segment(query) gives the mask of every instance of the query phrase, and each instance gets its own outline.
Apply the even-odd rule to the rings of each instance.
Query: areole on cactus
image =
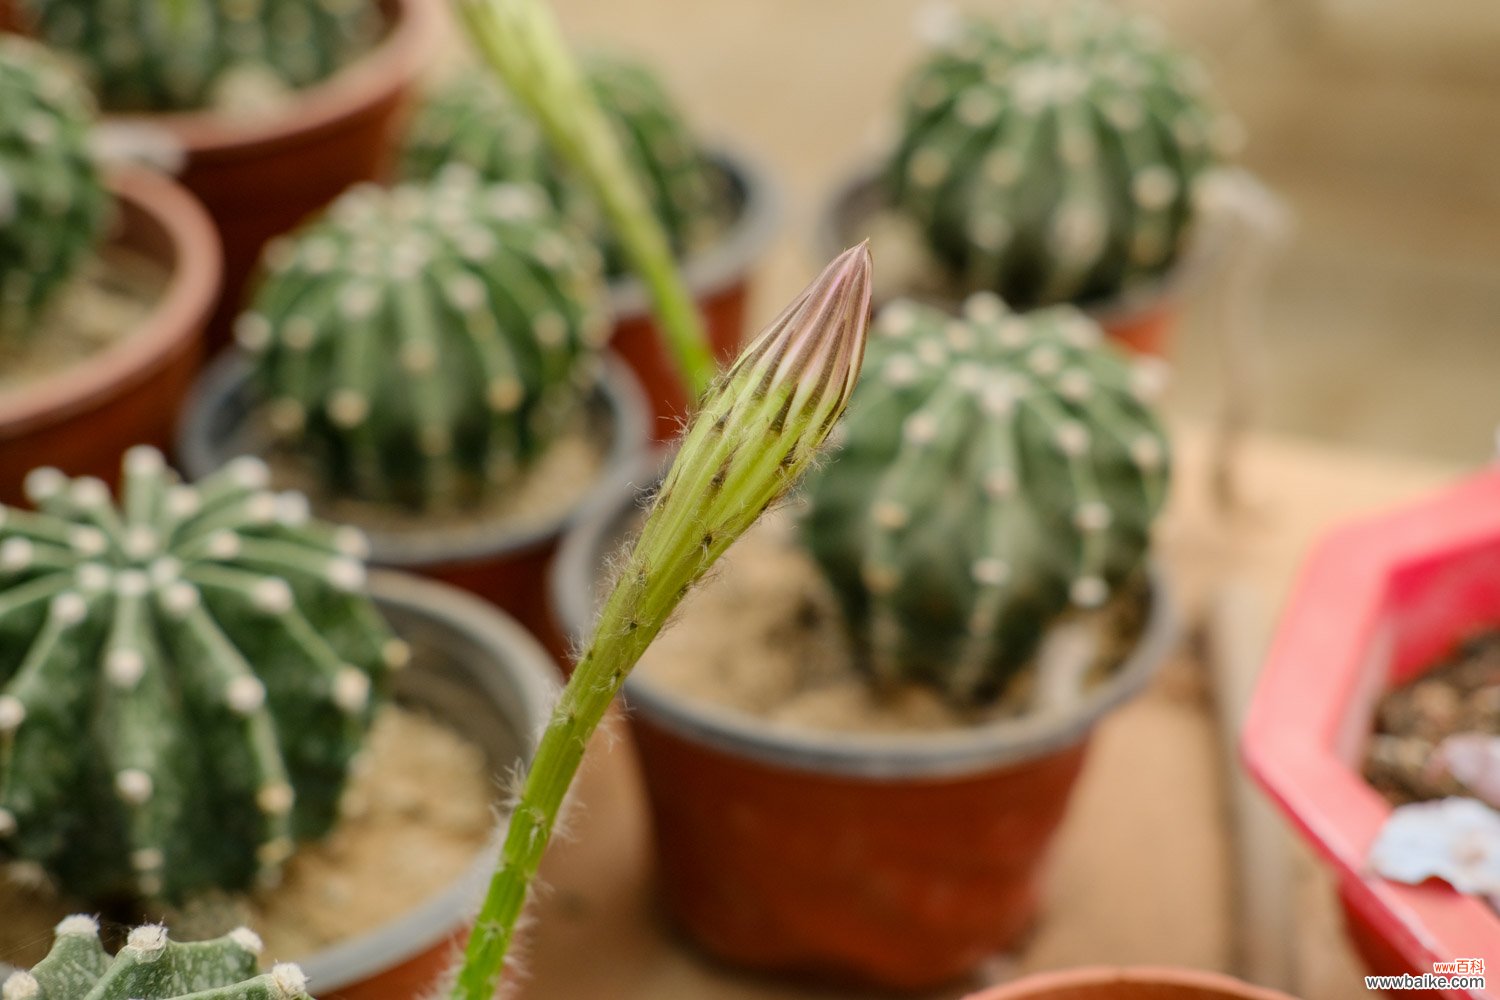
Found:
[[[608,274],[621,274],[627,266],[619,243],[607,226],[599,206],[570,166],[553,153],[529,110],[492,76],[455,73],[434,90],[416,116],[403,151],[403,170],[414,179],[430,178],[446,164],[457,163],[471,167],[488,181],[533,182],[545,188],[561,212],[585,228],[604,252]],[[701,246],[723,220],[725,202],[723,186],[689,126],[659,80],[646,66],[618,55],[594,53],[581,61],[588,87],[613,129],[677,255]]]
[[[180,943],[171,941],[164,926],[148,925],[134,929],[116,955],[110,956],[100,941],[98,922],[92,917],[77,915],[63,919],[56,927],[52,949],[32,970],[12,973],[0,988],[4,1000],[176,1000],[308,1000],[306,977],[296,965],[278,964],[265,974],[258,970],[262,944],[254,933],[243,927],[211,941]]]
[[[94,114],[90,96],[61,60],[40,46],[13,35],[0,35],[0,337],[20,336],[77,271],[86,254],[92,250],[101,231],[109,200],[88,144]]]
[[[20,7],[31,15],[38,36],[49,45],[78,57],[107,107],[113,110],[172,110],[203,107],[215,102],[237,74],[249,75],[255,87],[301,88],[329,76],[378,39],[382,24],[379,6],[371,0],[192,0],[139,0],[125,5],[114,0],[19,0]]]
[[[113,505],[103,482],[39,468],[25,484],[37,511],[0,507],[0,859],[38,864],[62,889],[85,899],[177,900],[205,888],[238,889],[276,877],[298,840],[324,835],[336,819],[344,779],[385,690],[387,673],[408,657],[364,591],[363,536],[309,519],[304,497],[267,490],[267,470],[258,460],[240,459],[196,485],[181,484],[154,449],[136,448],[126,455],[121,503]]]
[[[1200,65],[1170,45],[1155,22],[1098,0],[1070,0],[1055,6],[1023,5],[994,22],[962,18],[906,85],[901,137],[887,167],[887,185],[896,206],[918,223],[935,253],[953,269],[967,291],[994,290],[1015,308],[1113,296],[1132,285],[1158,277],[1176,261],[1194,211],[1195,183],[1237,140],[1237,127],[1217,106]]]
[[[1143,563],[1152,522],[1166,494],[1169,455],[1160,425],[1142,396],[1154,380],[1149,361],[1132,365],[1102,342],[1100,328],[1073,307],[1061,306],[1026,314],[1012,313],[991,293],[970,297],[962,317],[904,300],[883,309],[870,339],[866,377],[843,424],[836,458],[809,477],[803,537],[840,599],[862,664],[880,681],[914,681],[936,687],[957,704],[993,700],[1034,653],[1047,626],[1069,606],[1097,607]]]
[[[597,371],[597,349],[609,332],[598,253],[560,219],[537,187],[522,185],[488,185],[466,168],[451,167],[429,185],[405,185],[389,191],[362,187],[342,196],[324,217],[265,252],[266,278],[237,326],[238,341],[252,356],[272,433],[315,461],[317,471],[334,494],[425,508],[469,504],[516,479],[579,412]]]

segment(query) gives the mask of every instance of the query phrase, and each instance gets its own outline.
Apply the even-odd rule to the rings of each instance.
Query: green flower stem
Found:
[[[870,299],[870,260],[866,246],[843,253],[771,324],[706,395],[600,615],[592,641],[560,697],[513,812],[499,860],[452,990],[454,1000],[490,1000],[496,990],[515,928],[568,789],[590,739],[627,676],[690,588],[733,542],[800,478],[846,405],[863,358]]]
[[[630,262],[650,292],[667,345],[694,397],[703,395],[717,370],[700,313],[678,272],[668,240],[608,122],[586,84],[552,14],[541,0],[454,0],[472,41],[488,65],[534,114],[553,146],[591,184]]]

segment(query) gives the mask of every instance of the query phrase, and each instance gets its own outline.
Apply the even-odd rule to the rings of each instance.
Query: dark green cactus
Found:
[[[121,504],[114,506],[103,482],[39,468],[25,483],[36,512],[0,507],[0,859],[38,863],[64,889],[85,899],[176,900],[202,888],[238,889],[275,876],[298,840],[321,836],[332,826],[349,764],[361,744],[390,669],[405,661],[405,645],[392,637],[364,589],[363,540],[358,532],[309,520],[302,496],[267,492],[265,465],[242,458],[195,486],[181,485],[154,449],[136,448],[126,456]]]
[[[1034,653],[1047,626],[1071,605],[1095,608],[1140,567],[1169,476],[1166,445],[1155,415],[1140,399],[1151,368],[1134,370],[1102,343],[1098,326],[1067,305],[1024,315],[1010,314],[994,295],[971,296],[962,318],[902,300],[884,309],[872,332],[863,381],[843,426],[843,443],[835,458],[808,478],[804,540],[840,598],[863,665],[881,682],[908,680],[935,686],[960,705],[995,699]]]
[[[90,97],[59,60],[40,46],[14,36],[0,35],[0,336],[20,336],[73,275],[98,239],[109,201],[89,149],[89,132],[94,116]]]
[[[933,251],[959,278],[966,291],[994,290],[1014,307],[1105,298],[1160,276],[1176,261],[1194,212],[1194,184],[1234,141],[1235,125],[1217,109],[1199,64],[1169,46],[1154,23],[1096,0],[1074,0],[1044,9],[1023,5],[996,23],[966,18],[915,73],[905,91],[902,133],[886,172],[892,202],[919,225]]]
[[[244,927],[215,940],[189,943],[171,942],[164,927],[148,925],[133,930],[118,953],[111,957],[100,942],[98,922],[90,916],[66,917],[56,928],[53,946],[46,957],[30,970],[11,974],[0,989],[3,1000],[175,1000],[309,1000],[306,977],[296,965],[278,964],[265,974],[259,972],[260,939]]]
[[[424,509],[468,503],[512,482],[579,411],[595,372],[596,348],[608,336],[609,326],[597,253],[554,213],[539,189],[521,185],[484,185],[466,168],[452,167],[427,186],[408,185],[389,191],[362,187],[339,198],[326,217],[266,251],[266,280],[236,329],[239,341],[254,357],[271,427],[287,444],[312,457],[334,493]]]
[[[545,147],[540,130],[524,107],[497,81],[485,75],[456,74],[434,92],[416,117],[402,157],[406,175],[419,179],[431,176],[447,163],[463,163],[491,181],[526,181],[546,188],[558,209],[590,232],[604,252],[608,274],[621,274],[626,266],[621,248],[604,223],[603,214],[580,181]],[[643,65],[619,57],[594,54],[583,62],[588,84],[616,132],[678,256],[703,246],[723,224],[727,210],[722,180],[701,149],[695,135],[655,75]]]
[[[291,89],[307,86],[328,77],[374,43],[383,28],[383,17],[373,0],[53,0],[19,0],[41,40],[80,59],[105,107],[119,111],[165,111],[207,107],[235,73],[251,73]]]

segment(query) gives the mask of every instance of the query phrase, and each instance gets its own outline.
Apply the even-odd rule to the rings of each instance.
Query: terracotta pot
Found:
[[[594,489],[541,524],[521,530],[504,521],[478,522],[461,528],[395,533],[367,527],[373,564],[404,569],[444,581],[481,596],[516,617],[563,663],[568,648],[549,611],[545,586],[548,570],[565,532],[589,513],[602,491]],[[257,404],[247,362],[235,351],[211,362],[186,403],[177,436],[179,463],[188,478],[200,478],[239,454],[265,454],[270,442],[250,418]],[[631,371],[613,358],[606,363],[604,379],[590,403],[592,424],[606,440],[606,455],[598,474],[600,486],[615,483],[622,474],[637,468],[649,444],[647,407]]]
[[[422,709],[484,750],[496,786],[530,759],[556,693],[556,673],[549,657],[519,625],[490,606],[452,588],[402,574],[383,572],[371,576],[371,591],[395,631],[413,647],[413,664],[396,677],[396,701]],[[319,1000],[413,1000],[430,995],[452,962],[472,923],[473,906],[494,865],[494,855],[486,846],[461,877],[420,906],[386,924],[311,955],[298,958]]]
[[[1035,974],[1014,982],[972,995],[966,1000],[1293,1000],[1285,994],[1242,982],[1220,974],[1194,970],[1173,968],[1140,967],[1136,968],[1089,968]]]
[[[716,244],[682,261],[683,277],[702,312],[714,355],[722,365],[735,359],[745,337],[745,313],[752,274],[776,229],[779,196],[764,171],[741,154],[717,150],[711,157],[728,182],[736,208],[734,221]],[[645,287],[631,275],[610,283],[611,305],[616,319],[610,347],[624,358],[636,374],[652,407],[654,440],[662,442],[674,439],[695,400],[690,396],[656,326]]]
[[[177,410],[200,363],[203,331],[220,286],[218,242],[211,222],[193,198],[171,180],[141,169],[115,172],[106,180],[115,197],[119,215],[110,240],[159,262],[170,274],[160,299],[135,332],[78,365],[0,394],[0,503],[20,503],[24,476],[33,468],[51,464],[72,475],[93,475],[115,483],[124,451],[140,442],[168,446]]]
[[[1241,747],[1248,767],[1305,838],[1334,868],[1352,940],[1376,974],[1432,974],[1434,962],[1483,957],[1491,968],[1500,968],[1500,916],[1479,900],[1462,896],[1439,881],[1409,887],[1372,875],[1365,865],[1369,847],[1393,810],[1362,776],[1362,762],[1373,731],[1375,706],[1384,691],[1427,671],[1471,633],[1500,625],[1500,469],[1492,469],[1426,501],[1388,515],[1345,526],[1325,539],[1310,556],[1282,619],[1247,720]],[[1500,997],[1493,987],[1489,992],[1406,993],[1402,996]]]
[[[1015,945],[1037,916],[1040,868],[1082,766],[1092,726],[1149,680],[1173,639],[1163,590],[1154,587],[1150,620],[1137,648],[1110,683],[1095,691],[1067,718],[1014,720],[938,735],[896,737],[807,732],[768,725],[746,715],[684,699],[637,674],[625,683],[631,724],[648,790],[661,888],[667,911],[705,951],[734,964],[899,989],[923,989],[954,980],[994,953]],[[633,492],[568,536],[553,576],[553,599],[564,627],[581,638],[593,618],[596,582],[608,557],[638,518]]]
[[[352,184],[381,178],[405,111],[438,32],[442,6],[439,0],[382,0],[391,24],[386,37],[371,51],[324,82],[301,91],[286,112],[248,123],[211,111],[200,111],[111,116],[108,120],[159,132],[184,155],[180,181],[204,202],[219,229],[224,245],[224,288],[210,328],[210,348],[216,350],[230,341],[232,321],[241,308],[245,287],[266,241],[291,229]]]
[[[1111,299],[1076,303],[1079,307],[1099,324],[1110,339],[1134,353],[1166,357],[1180,314],[1178,302],[1182,286],[1202,267],[1201,254],[1189,251],[1159,283],[1129,291]],[[877,170],[867,168],[856,172],[835,190],[822,217],[817,234],[817,249],[821,257],[830,255],[868,236],[870,218],[887,206]],[[895,298],[909,294],[950,310],[957,310],[958,301],[902,288],[887,281],[877,293],[876,308]]]

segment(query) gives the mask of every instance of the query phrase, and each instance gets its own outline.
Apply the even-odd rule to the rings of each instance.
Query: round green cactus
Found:
[[[892,203],[919,226],[934,252],[969,291],[994,290],[1015,308],[1110,297],[1160,276],[1176,261],[1194,212],[1194,184],[1234,141],[1236,127],[1214,104],[1200,65],[1166,43],[1155,23],[1095,0],[1072,0],[1058,8],[1019,7],[999,22],[964,19],[913,76],[905,91],[902,132],[885,174]]]
[[[364,591],[363,536],[310,520],[303,497],[266,491],[267,469],[255,459],[240,459],[194,487],[180,484],[154,449],[136,448],[126,456],[121,504],[114,506],[103,482],[39,468],[25,482],[36,511],[0,507],[0,859],[38,864],[65,890],[86,899],[178,899],[203,888],[237,889],[275,876],[298,840],[319,837],[333,825],[348,766],[364,737],[389,671],[407,657]]]
[[[98,922],[92,917],[77,915],[66,918],[56,926],[53,946],[46,957],[30,970],[12,973],[0,988],[4,1000],[168,1000],[191,997],[195,1000],[309,1000],[306,977],[296,965],[279,964],[263,975],[257,966],[263,943],[254,933],[243,927],[215,940],[189,943],[171,942],[164,927],[149,925],[133,929],[117,954],[111,957],[100,942]]]
[[[200,108],[211,104],[235,75],[248,73],[287,88],[302,88],[328,77],[374,43],[383,29],[383,17],[375,0],[51,0],[20,0],[41,40],[80,59],[106,108],[119,111],[165,111]]]
[[[540,131],[523,106],[489,74],[455,74],[432,94],[416,116],[403,153],[403,169],[409,178],[429,178],[445,164],[461,162],[491,181],[526,181],[545,187],[557,208],[593,235],[605,255],[608,274],[621,274],[626,268],[623,251],[605,225],[602,213],[584,187],[546,147]],[[594,54],[583,63],[590,88],[616,132],[678,256],[703,246],[721,226],[727,211],[722,181],[670,96],[649,68],[619,57]]]
[[[1002,694],[1011,678],[1032,658],[1048,625],[1070,606],[1097,607],[1143,564],[1151,523],[1165,495],[1168,451],[1156,417],[1140,398],[1154,368],[1133,368],[1101,343],[1100,328],[1072,307],[1061,306],[1023,315],[1010,313],[992,293],[970,297],[962,318],[902,300],[882,310],[868,346],[866,373],[843,424],[843,444],[833,460],[809,478],[803,537],[841,601],[863,665],[880,681],[909,680],[937,687],[957,704],[983,703]]]
[[[0,35],[0,335],[20,335],[74,274],[99,237],[109,200],[88,146],[93,113],[90,96],[55,56],[38,46],[14,36]]]
[[[484,185],[467,169],[454,167],[428,185],[358,189],[342,196],[325,217],[267,250],[265,281],[237,326],[238,342],[253,355],[270,426],[283,442],[314,459],[331,492],[425,509],[471,503],[512,482],[579,412],[596,372],[596,349],[609,334],[607,309],[597,253],[556,215],[538,188],[519,185]]]

